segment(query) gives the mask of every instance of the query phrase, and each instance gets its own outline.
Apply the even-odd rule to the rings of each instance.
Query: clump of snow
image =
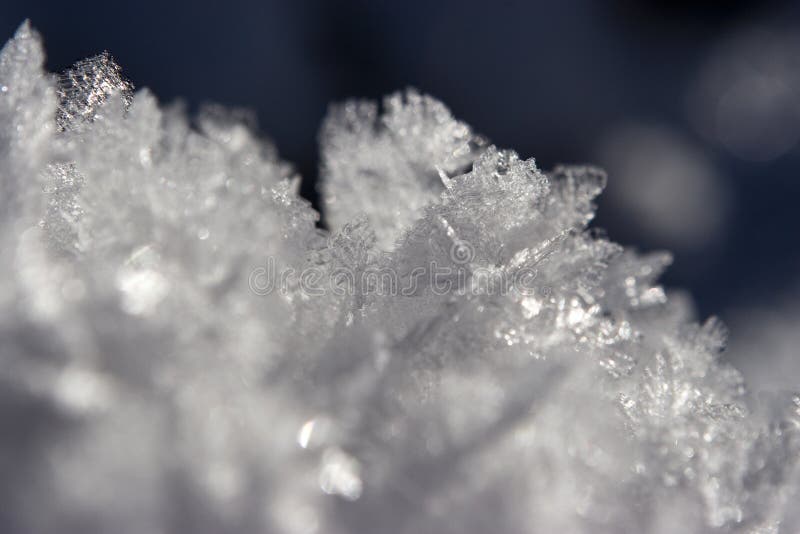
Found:
[[[0,261],[6,274],[0,281],[0,447],[3,532],[265,532],[297,533],[552,532],[791,531],[799,526],[792,510],[797,497],[800,438],[800,395],[779,394],[760,404],[750,400],[738,372],[718,361],[726,336],[716,319],[697,326],[683,297],[665,294],[655,281],[669,261],[668,254],[638,255],[586,230],[606,176],[594,167],[563,167],[546,174],[513,152],[488,145],[435,100],[412,91],[387,98],[382,116],[374,104],[351,103],[333,110],[323,129],[325,197],[333,232],[316,229],[317,214],[297,194],[298,179],[271,146],[256,138],[236,116],[216,108],[202,112],[194,128],[178,108],[162,108],[146,89],[134,92],[107,54],[80,63],[59,80],[43,71],[42,41],[26,22],[0,53]]]
[[[467,125],[455,119],[444,105],[431,97],[409,90],[404,93],[391,95],[384,100],[384,113],[379,116],[377,103],[365,101],[352,101],[332,107],[322,129],[323,181],[327,215],[332,224],[340,227],[361,213],[366,214],[380,243],[385,249],[392,246],[402,230],[410,226],[420,215],[423,208],[438,197],[452,174],[465,169],[473,162],[486,142],[473,133]]]

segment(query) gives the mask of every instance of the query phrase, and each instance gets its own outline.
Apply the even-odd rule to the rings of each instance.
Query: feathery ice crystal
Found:
[[[161,108],[148,90],[134,91],[108,54],[80,62],[58,78],[44,72],[41,39],[25,22],[0,55],[0,325],[0,464],[2,468],[0,528],[3,532],[525,533],[530,532],[789,532],[800,527],[797,509],[800,397],[785,392],[751,400],[737,371],[718,362],[725,334],[715,319],[696,326],[686,297],[666,294],[654,281],[669,261],[668,254],[637,255],[586,229],[606,177],[594,167],[564,167],[545,174],[533,162],[487,144],[434,99],[411,91],[386,98],[382,113],[374,103],[351,102],[332,109],[322,133],[324,200],[332,232],[316,229],[317,214],[297,194],[298,177],[232,113],[212,107],[190,124],[179,107]]]

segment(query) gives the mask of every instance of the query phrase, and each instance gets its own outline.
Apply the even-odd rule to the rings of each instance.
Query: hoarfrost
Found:
[[[317,214],[297,194],[298,177],[234,114],[211,107],[191,126],[179,108],[161,107],[146,89],[134,92],[108,54],[81,62],[58,79],[42,71],[43,53],[39,36],[25,22],[0,54],[1,262],[6,275],[0,281],[0,456],[2,468],[0,523],[4,532],[542,532],[793,531],[800,526],[795,512],[800,444],[800,396],[780,392],[761,402],[750,399],[738,372],[718,361],[726,336],[718,320],[695,325],[685,296],[666,294],[654,281],[670,260],[668,254],[637,255],[586,229],[606,176],[594,167],[561,167],[547,174],[511,151],[489,146],[436,100],[411,91],[387,98],[382,117],[373,103],[353,102],[332,110],[322,133],[326,207],[333,231],[316,229]]]

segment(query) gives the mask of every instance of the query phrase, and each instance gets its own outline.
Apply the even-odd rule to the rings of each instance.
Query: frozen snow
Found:
[[[317,214],[297,194],[298,178],[270,145],[255,137],[235,114],[209,107],[191,124],[179,107],[161,106],[146,88],[135,92],[107,53],[80,63],[59,78],[43,72],[42,40],[26,22],[0,53],[0,363],[1,531],[12,532],[522,533],[527,532],[793,532],[800,527],[796,513],[800,440],[800,395],[784,393],[751,400],[738,371],[719,362],[726,331],[715,318],[696,325],[685,296],[666,294],[656,280],[671,258],[666,254],[637,255],[586,229],[606,176],[593,167],[563,167],[547,173],[512,151],[492,147],[433,98],[409,91],[388,97],[382,111],[374,103],[350,102],[332,110],[322,132],[325,205],[332,232],[316,229]]]

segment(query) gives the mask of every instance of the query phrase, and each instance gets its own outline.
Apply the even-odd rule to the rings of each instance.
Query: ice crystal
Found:
[[[0,244],[5,275],[0,281],[0,460],[2,468],[2,532],[262,532],[305,533],[546,532],[795,531],[800,443],[800,397],[786,392],[751,401],[737,371],[719,361],[726,334],[717,320],[695,325],[686,297],[666,294],[655,280],[670,260],[667,254],[638,255],[587,229],[606,175],[593,167],[561,167],[547,174],[515,153],[489,145],[435,100],[412,91],[388,97],[381,112],[373,103],[353,102],[331,110],[322,132],[325,203],[332,232],[317,229],[317,214],[297,194],[298,179],[270,146],[255,137],[235,113],[208,108],[190,125],[180,107],[160,107],[148,90],[134,92],[108,54],[81,62],[59,78],[44,73],[41,40],[26,22],[0,53]]]
[[[61,75],[58,80],[59,107],[56,120],[60,128],[64,129],[94,118],[96,111],[105,101],[111,95],[118,91],[127,106],[131,102],[133,86],[122,75],[121,70],[108,53],[104,52],[98,56],[80,61]]]
[[[322,130],[326,211],[329,219],[336,226],[343,225],[357,215],[363,213],[368,217],[380,243],[389,248],[405,229],[418,218],[423,208],[437,197],[449,180],[449,174],[463,169],[473,161],[484,143],[482,138],[472,133],[468,126],[454,119],[446,107],[432,98],[410,90],[403,94],[396,94],[384,99],[384,114],[378,117],[378,106],[372,102],[353,101],[332,108]]]

